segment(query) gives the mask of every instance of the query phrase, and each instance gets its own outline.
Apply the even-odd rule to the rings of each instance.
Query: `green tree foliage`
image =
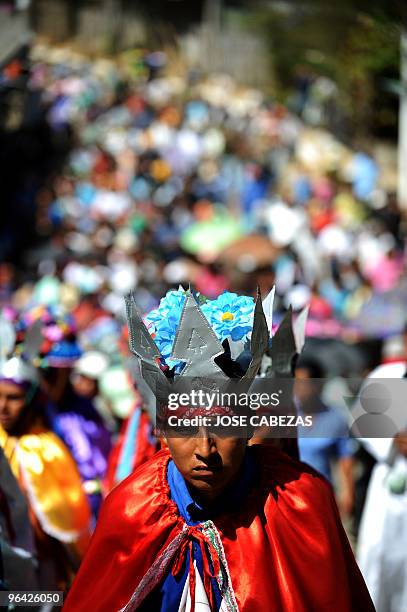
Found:
[[[404,13],[404,1],[385,2],[378,0],[345,0],[335,3],[318,0],[298,1],[292,0],[283,2],[264,2],[261,8],[247,13],[247,26],[262,32],[268,41],[278,84],[278,97],[285,99],[293,87],[298,67],[305,67],[311,74],[331,77],[339,87],[338,103],[354,137],[363,137],[373,132],[383,136],[395,136],[397,120],[397,99],[387,86],[388,80],[398,80],[399,62],[399,42]]]

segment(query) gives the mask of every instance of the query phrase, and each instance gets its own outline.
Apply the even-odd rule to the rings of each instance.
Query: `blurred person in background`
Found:
[[[402,334],[388,337],[383,344],[382,353],[382,359],[380,364],[369,373],[369,379],[384,378],[402,378],[405,376],[407,369],[407,327],[405,327]]]
[[[357,559],[372,598],[378,612],[398,612],[407,608],[407,583],[406,578],[407,556],[407,429],[397,434],[394,438],[364,439],[363,443],[377,460],[370,481],[360,526],[357,550]]]
[[[102,490],[101,485],[107,469],[107,462],[111,447],[111,434],[90,399],[76,392],[71,382],[70,377],[72,373],[73,363],[68,365],[66,361],[62,367],[47,356],[48,367],[42,371],[42,386],[49,398],[47,410],[52,426],[53,431],[63,440],[70,450],[76,463],[83,482],[83,487],[88,497],[94,517],[96,518],[102,501]]]
[[[300,414],[311,415],[313,420],[311,429],[300,425],[298,429],[298,442],[300,459],[314,468],[332,483],[334,479],[333,466],[337,468],[338,478],[338,505],[343,515],[348,518],[352,513],[354,501],[354,488],[353,465],[354,443],[349,437],[349,430],[344,416],[336,409],[328,406],[322,401],[321,396],[325,375],[324,370],[318,361],[311,357],[302,355],[296,364],[295,377],[295,395],[297,407]]]
[[[74,365],[81,358],[82,350],[77,340],[75,324],[71,315],[67,315],[62,307],[47,307],[35,305],[24,313],[24,321],[36,321],[40,324],[42,341],[40,351],[42,359],[40,371],[40,386],[46,397],[45,411],[52,431],[63,440],[75,461],[83,482],[83,487],[88,497],[95,518],[102,500],[101,483],[105,475],[108,457],[111,447],[111,434],[94,405],[92,398],[95,382],[83,376],[81,388],[85,395],[76,393],[72,382]]]
[[[83,354],[75,364],[73,370],[71,377],[72,387],[77,394],[93,401],[98,395],[98,380],[103,373],[108,368],[109,361],[107,357],[101,353],[96,351],[88,351],[87,353]]]
[[[106,427],[113,433],[116,429],[116,423],[107,403],[100,392],[100,386],[99,382],[103,375],[107,371],[109,364],[109,358],[104,353],[94,350],[89,350],[83,354],[75,364],[71,376],[71,383],[74,391],[78,396],[83,397],[92,403],[103,420]]]
[[[79,565],[80,560],[87,546],[90,534],[91,520],[90,507],[83,491],[80,476],[74,461],[68,450],[59,438],[48,427],[45,415],[45,399],[38,387],[39,377],[37,370],[28,360],[15,356],[2,362],[0,366],[0,444],[14,474],[26,496],[38,554],[39,587],[43,589],[66,589]]]
[[[359,439],[364,448],[375,461],[368,487],[359,530],[357,550],[357,559],[372,598],[378,612],[396,612],[407,609],[407,418],[406,413],[404,428],[393,437],[367,438]],[[384,348],[383,363],[370,373],[365,382],[373,380],[406,379],[406,346],[407,334],[405,329],[404,335],[389,339]]]

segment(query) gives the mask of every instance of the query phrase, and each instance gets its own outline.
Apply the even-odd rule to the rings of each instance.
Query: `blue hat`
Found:
[[[76,361],[81,357],[82,351],[75,339],[70,340],[64,339],[59,342],[54,343],[51,349],[47,354],[44,361],[46,366],[58,368],[69,367],[73,366]]]

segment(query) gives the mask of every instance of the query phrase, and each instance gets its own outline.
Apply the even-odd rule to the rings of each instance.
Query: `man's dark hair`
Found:
[[[309,373],[310,378],[320,379],[324,378],[326,374],[324,369],[319,360],[312,356],[302,355],[298,358],[296,365],[296,369],[306,369]]]

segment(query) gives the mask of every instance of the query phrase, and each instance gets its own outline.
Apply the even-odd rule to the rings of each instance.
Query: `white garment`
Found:
[[[389,477],[396,471],[407,476],[407,459],[395,453],[392,439],[360,439],[360,441],[378,461],[373,470],[368,490],[362,518],[358,542],[357,559],[372,598],[378,612],[405,612],[407,608],[407,490],[403,493],[395,493],[390,490]],[[381,366],[371,373],[370,378],[401,378],[407,369],[404,363]]]
[[[401,378],[405,375],[407,367],[405,361],[400,360],[400,361],[395,362],[381,365],[376,368],[370,373],[368,378]]]
[[[374,603],[378,612],[405,612],[407,608],[407,493],[399,494],[392,493],[388,487],[387,480],[391,469],[389,465],[380,461],[375,467],[371,478],[361,525],[358,543],[357,559]],[[402,458],[405,470],[407,470],[406,460]]]
[[[189,582],[189,578],[186,579],[179,607],[178,612],[211,612],[211,609],[209,601],[205,591],[201,576],[196,566],[196,562],[194,562],[195,574],[195,603],[194,610],[191,609],[191,600]],[[227,606],[223,598],[219,612],[227,612]]]

